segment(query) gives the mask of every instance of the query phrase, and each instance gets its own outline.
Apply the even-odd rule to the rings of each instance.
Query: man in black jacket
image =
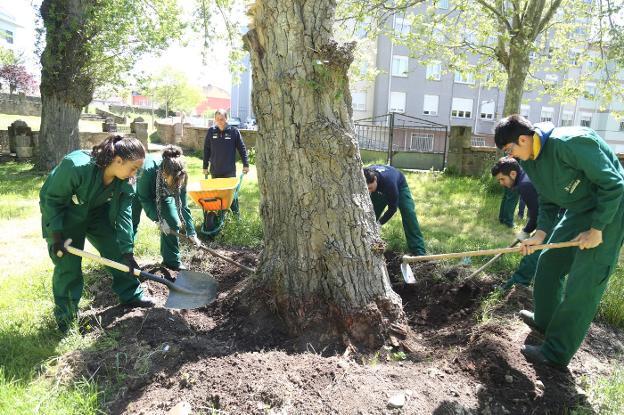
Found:
[[[492,176],[504,187],[509,190],[518,194],[525,203],[528,211],[528,220],[526,226],[515,237],[521,241],[528,238],[532,232],[536,229],[538,213],[538,194],[530,179],[521,167],[516,159],[509,157],[502,157],[491,169]],[[503,286],[504,289],[509,289],[515,284],[527,286],[531,284],[535,273],[539,251],[523,257],[518,268],[515,272]]]
[[[375,165],[364,168],[364,173],[378,223],[382,225],[391,219],[398,209],[401,213],[402,222],[409,252],[414,255],[425,255],[426,251],[424,241],[415,212],[415,205],[405,178],[402,172],[391,166],[385,165]],[[381,214],[386,209],[384,215]]]
[[[212,178],[225,178],[236,177],[236,149],[239,153],[243,164],[243,174],[249,173],[249,165],[247,151],[244,143],[238,129],[227,124],[227,112],[221,109],[216,111],[214,116],[215,126],[209,128],[204,143],[203,172],[206,176],[209,172]],[[232,201],[231,209],[235,214],[239,214],[239,209],[238,198]]]

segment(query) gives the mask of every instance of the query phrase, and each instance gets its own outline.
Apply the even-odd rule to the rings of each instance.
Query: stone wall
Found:
[[[12,95],[1,93],[0,96],[0,113],[7,114],[30,116],[41,116],[41,100],[39,97],[27,96],[21,93]]]
[[[462,175],[466,175],[478,177],[487,169],[488,169],[494,164],[498,157],[495,147],[474,147],[471,145],[472,131],[470,127],[458,126],[452,126],[450,131],[447,167]]]
[[[181,137],[176,137],[176,125],[156,123],[156,128],[162,144],[175,144],[187,149],[198,151],[202,151],[204,141],[208,128],[206,127],[198,127],[188,124],[184,124]],[[244,142],[247,148],[251,148],[255,147],[257,138],[257,131],[253,130],[240,130]]]
[[[104,132],[80,132],[80,145],[81,149],[86,149],[90,150],[94,146],[102,141],[110,135],[110,133]],[[8,130],[0,130],[0,154],[10,154],[9,147],[9,137]],[[31,134],[33,149],[33,154],[38,154],[38,140],[39,132],[34,130]],[[136,137],[136,134],[123,134],[126,136],[131,136]]]

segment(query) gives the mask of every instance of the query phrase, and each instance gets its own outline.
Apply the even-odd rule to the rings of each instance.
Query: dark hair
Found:
[[[162,152],[162,162],[161,166],[164,174],[174,178],[174,183],[178,186],[185,182],[188,177],[183,157],[183,152],[180,147],[172,145],[167,145]]]
[[[513,114],[499,121],[496,126],[494,137],[496,145],[500,150],[507,144],[513,142],[518,143],[519,136],[524,135],[534,136],[535,129],[529,120],[518,114]]]
[[[365,167],[363,170],[364,175],[366,180],[366,183],[369,184],[375,181],[378,176],[378,172],[369,167]]]
[[[227,111],[224,109],[219,109],[215,111],[214,115],[215,119],[217,115],[221,115],[225,117],[227,120],[228,116]]]
[[[517,174],[521,171],[521,167],[516,159],[512,157],[501,157],[498,161],[491,169],[491,173],[494,178],[497,174],[501,173],[506,176],[510,176],[511,171],[516,171]]]
[[[93,146],[91,156],[97,166],[101,168],[106,168],[112,163],[115,156],[119,156],[123,161],[145,159],[145,149],[140,141],[134,137],[131,136],[125,137],[118,135],[111,135],[94,147]]]

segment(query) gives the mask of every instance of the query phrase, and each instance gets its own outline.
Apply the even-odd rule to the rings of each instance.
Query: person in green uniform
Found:
[[[373,205],[376,217],[380,226],[384,224],[391,219],[398,209],[401,213],[402,222],[409,252],[413,255],[426,255],[424,239],[421,232],[415,210],[415,204],[403,173],[394,167],[386,165],[373,165],[363,169],[364,174]]]
[[[521,115],[512,115],[500,121],[495,128],[495,142],[500,149],[518,159],[539,194],[539,209],[537,229],[534,236],[521,242],[524,256],[533,252],[532,246],[545,242],[546,235],[550,233],[549,243],[573,240],[581,242],[578,247],[543,250],[539,257],[535,276],[534,295],[534,313],[523,309],[519,315],[523,321],[545,335],[541,346],[526,345],[520,350],[530,362],[566,367],[584,339],[617,261],[624,238],[624,170],[614,152],[595,131],[584,127],[554,128],[551,123],[533,125]],[[557,219],[559,207],[567,209],[562,217]]]
[[[83,290],[83,277],[81,269],[81,257],[69,254],[64,246],[64,241],[71,238],[73,247],[84,249],[85,237],[99,251],[102,256],[117,262],[124,262],[132,268],[139,268],[133,256],[132,202],[134,191],[130,181],[143,164],[145,151],[140,141],[134,138],[113,135],[94,147],[91,153],[79,150],[70,153],[53,169],[40,190],[40,208],[42,216],[42,233],[48,244],[49,255],[54,264],[52,285],[55,304],[54,313],[59,329],[65,333],[77,317],[78,306]],[[148,297],[144,296],[138,279],[131,275],[109,268],[113,279],[112,288],[119,297],[121,303],[131,307],[151,307],[155,303]]]
[[[172,270],[177,271],[187,268],[181,263],[178,235],[171,234],[171,231],[180,232],[181,228],[185,229],[186,234],[193,239],[195,245],[199,246],[201,243],[197,237],[187,199],[186,188],[188,177],[181,147],[170,145],[164,148],[161,155],[148,155],[137,181],[137,197],[133,204],[133,217],[135,234],[139,224],[141,210],[144,210],[148,218],[159,224],[161,232],[160,239],[161,254],[163,259],[163,265]]]

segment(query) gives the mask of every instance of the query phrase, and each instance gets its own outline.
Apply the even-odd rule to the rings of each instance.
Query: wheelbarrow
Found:
[[[226,213],[230,210],[233,201],[237,198],[242,183],[243,173],[239,177],[204,179],[197,182],[190,183],[187,187],[187,193],[203,210],[204,221],[199,231],[200,234],[208,238],[213,238],[220,232],[224,225]]]

